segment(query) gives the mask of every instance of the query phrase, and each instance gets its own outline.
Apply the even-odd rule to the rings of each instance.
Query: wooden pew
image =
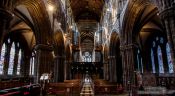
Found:
[[[47,95],[65,95],[66,96],[67,90],[68,87],[69,89],[70,85],[69,84],[61,83],[49,83],[48,85],[47,83],[46,90]]]
[[[62,83],[51,83],[47,84],[46,89],[48,95],[62,95],[67,96],[69,94],[79,94],[81,89],[80,90],[80,86],[79,81],[73,81],[75,82],[68,81],[66,81]]]
[[[0,90],[0,96],[39,96],[40,94],[40,88],[41,88],[39,84],[31,84],[33,85],[28,85],[24,86],[11,88],[2,90]]]
[[[71,89],[70,87],[71,91],[70,89],[71,94],[79,94],[81,90],[81,85],[82,87],[81,82],[81,80],[79,79],[73,79],[71,80],[64,80],[64,83],[68,83],[71,84]],[[68,90],[69,92],[69,89]]]
[[[121,84],[120,85],[116,83],[105,81],[107,80],[96,79],[98,80],[94,80],[94,87],[95,93],[96,95],[109,94],[119,94],[123,93],[124,90]]]
[[[21,82],[18,80],[10,80],[6,81],[0,81],[0,90],[11,88],[16,87],[25,86],[23,85],[28,85],[30,83],[28,82]]]

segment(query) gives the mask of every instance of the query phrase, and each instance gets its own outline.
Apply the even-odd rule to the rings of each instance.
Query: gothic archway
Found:
[[[109,77],[109,81],[114,82],[122,83],[122,66],[120,52],[120,39],[118,33],[115,31],[114,30],[111,34],[109,49],[109,75],[110,73]]]
[[[131,1],[133,0],[128,0],[126,9],[123,15],[121,25],[121,52],[123,59],[122,57],[123,71],[123,81],[125,88],[129,88],[129,85],[130,84],[136,85],[135,71],[136,71],[135,64],[137,63],[136,59],[137,57],[136,52],[137,50],[140,46],[138,40],[140,34],[139,34],[144,25],[145,25],[152,20],[157,16],[158,11],[156,7],[149,2],[149,0],[139,0]],[[128,84],[128,82],[132,82],[131,83]]]

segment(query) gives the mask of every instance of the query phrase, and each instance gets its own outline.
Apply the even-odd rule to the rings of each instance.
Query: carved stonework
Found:
[[[164,10],[160,13],[160,16],[163,20],[168,18],[173,17],[175,16],[175,6],[168,8]]]
[[[1,30],[0,35],[0,50],[3,43],[3,40],[6,33],[8,33],[7,30],[9,26],[10,20],[12,20],[13,16],[8,10],[5,10],[0,8],[0,32]]]

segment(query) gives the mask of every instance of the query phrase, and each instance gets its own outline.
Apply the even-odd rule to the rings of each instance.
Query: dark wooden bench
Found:
[[[0,91],[0,96],[39,96],[40,94],[40,88],[41,88],[39,84],[32,84],[34,85],[29,85],[18,87],[11,88],[5,89]]]
[[[51,83],[47,84],[46,89],[47,94],[50,95],[64,95],[65,96],[69,94],[79,94],[80,92],[80,87],[79,82],[75,81],[77,82],[68,82],[64,83],[66,82],[62,83]]]
[[[96,95],[107,94],[120,94],[124,92],[124,90],[122,86],[114,82],[109,82],[105,80],[97,79],[98,80],[94,80],[94,91]]]

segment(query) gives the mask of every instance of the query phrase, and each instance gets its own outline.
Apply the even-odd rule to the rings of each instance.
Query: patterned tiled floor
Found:
[[[80,96],[94,96],[94,93],[92,88],[90,82],[85,82],[83,85],[83,87],[81,91]]]

